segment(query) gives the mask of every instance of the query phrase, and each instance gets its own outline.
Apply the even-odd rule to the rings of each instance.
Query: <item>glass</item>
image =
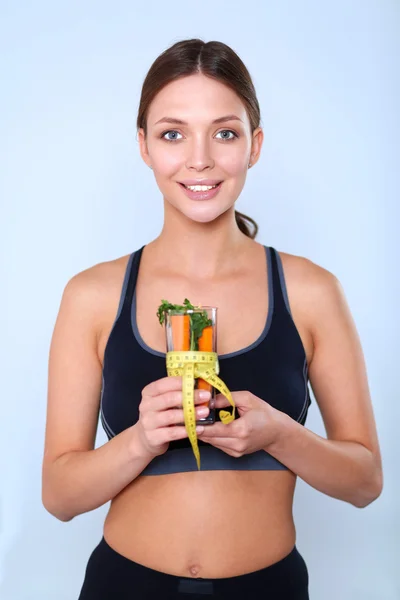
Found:
[[[165,312],[165,324],[166,344],[167,352],[174,351],[202,351],[217,352],[217,307],[205,306],[195,309],[184,309],[180,310],[168,309]],[[211,396],[210,400],[195,406],[205,406],[209,408],[209,414],[205,417],[196,419],[196,425],[202,425],[213,424],[215,421],[215,405],[216,389],[209,383],[201,378],[195,378],[194,383],[194,389],[203,389],[211,392]],[[203,316],[208,318],[211,323],[202,329],[201,336],[197,333],[194,324],[199,323]],[[217,365],[217,375],[219,369]]]

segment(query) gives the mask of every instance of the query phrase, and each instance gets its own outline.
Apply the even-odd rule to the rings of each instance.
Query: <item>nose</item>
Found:
[[[198,171],[204,170],[206,168],[212,168],[214,165],[214,160],[211,154],[209,145],[208,140],[204,138],[200,138],[194,139],[188,147],[188,156],[186,162],[186,167],[189,169],[194,169]]]

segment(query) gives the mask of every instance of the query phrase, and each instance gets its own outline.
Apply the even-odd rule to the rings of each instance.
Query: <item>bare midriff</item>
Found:
[[[296,478],[292,471],[202,471],[150,476],[139,476],[118,495],[113,500],[104,525],[104,536],[108,544],[120,554],[144,566],[173,575],[185,577],[219,578],[236,576],[264,568],[280,560],[290,553],[295,543],[295,529],[292,516],[292,505]]]

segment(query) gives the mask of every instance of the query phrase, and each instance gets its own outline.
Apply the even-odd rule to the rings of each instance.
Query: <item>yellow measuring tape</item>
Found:
[[[197,438],[196,429],[196,418],[194,400],[194,382],[195,378],[200,377],[209,383],[221,392],[228,400],[233,408],[232,413],[224,410],[220,410],[220,419],[225,424],[232,422],[235,418],[235,405],[231,393],[223,381],[218,377],[219,369],[218,354],[214,352],[198,351],[171,351],[166,353],[167,372],[169,376],[182,376],[183,403],[185,427],[197,462],[198,470],[200,470],[200,455]]]

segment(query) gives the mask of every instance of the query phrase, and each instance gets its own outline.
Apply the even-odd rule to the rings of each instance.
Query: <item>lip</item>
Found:
[[[196,185],[215,185],[218,184],[217,187],[207,191],[203,191],[197,192],[191,190],[185,187],[182,183],[178,182],[181,188],[186,195],[188,197],[192,200],[199,200],[197,201],[208,200],[214,198],[219,192],[222,186],[223,181],[207,184],[206,183]],[[186,184],[189,185],[195,185],[197,184]]]
[[[222,182],[222,180],[212,179],[187,179],[185,180],[180,181],[177,183],[181,183],[185,185],[215,185]]]

